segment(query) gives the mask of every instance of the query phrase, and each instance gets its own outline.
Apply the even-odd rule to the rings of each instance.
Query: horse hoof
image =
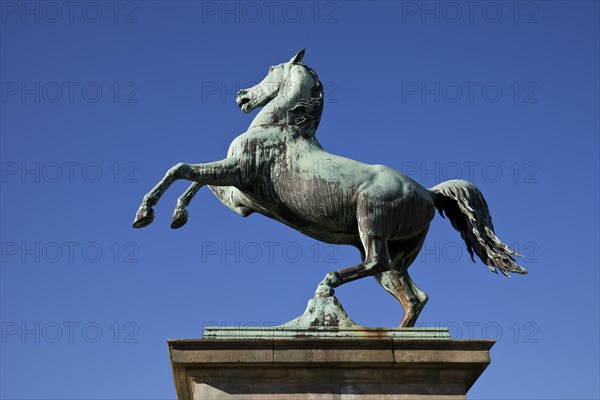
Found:
[[[188,214],[187,210],[179,208],[175,209],[170,227],[173,229],[177,229],[183,226],[187,223],[188,218]]]
[[[152,223],[154,219],[154,210],[150,207],[142,205],[137,212],[136,217],[133,224],[133,228],[141,228],[146,226]]]
[[[315,293],[315,297],[317,298],[321,298],[330,297],[334,296],[335,292],[333,288],[331,286],[320,284],[317,289]]]

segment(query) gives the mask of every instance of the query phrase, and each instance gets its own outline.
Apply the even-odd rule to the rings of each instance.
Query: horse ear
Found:
[[[295,64],[299,64],[302,60],[304,56],[305,52],[305,50],[304,48],[298,52],[295,56],[290,59],[290,63]]]

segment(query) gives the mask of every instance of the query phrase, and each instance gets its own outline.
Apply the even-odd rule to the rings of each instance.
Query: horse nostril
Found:
[[[246,94],[246,91],[244,90],[240,90],[237,94],[238,97],[242,96]]]

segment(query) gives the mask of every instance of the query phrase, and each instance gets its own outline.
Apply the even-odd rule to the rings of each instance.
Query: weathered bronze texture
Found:
[[[436,208],[442,216],[446,215],[464,240],[471,257],[475,254],[494,272],[526,274],[526,270],[515,263],[514,252],[495,235],[487,204],[482,194],[473,183],[461,180],[446,181],[428,190],[410,178],[385,165],[369,165],[325,152],[315,137],[323,109],[323,86],[314,71],[301,62],[305,53],[303,49],[288,62],[270,67],[267,76],[256,86],[239,91],[236,102],[245,114],[259,107],[263,107],[254,119],[246,132],[234,139],[225,159],[203,164],[177,164],[168,171],[165,176],[144,198],[133,224],[136,229],[151,224],[154,216],[153,207],[172,183],[180,178],[194,182],[179,199],[174,213],[171,228],[179,228],[186,223],[188,216],[186,207],[202,186],[207,185],[225,205],[244,217],[257,212],[287,225],[315,239],[329,243],[353,245],[361,251],[362,261],[357,265],[327,274],[316,290],[315,298],[333,297],[335,288],[345,283],[373,275],[383,288],[399,300],[405,311],[400,327],[412,327],[429,298],[410,278],[408,270],[421,249]],[[335,320],[337,313],[329,314]]]

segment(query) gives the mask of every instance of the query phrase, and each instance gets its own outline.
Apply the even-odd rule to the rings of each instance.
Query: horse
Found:
[[[245,114],[262,107],[246,131],[231,142],[226,158],[212,162],[197,164],[179,163],[169,169],[163,179],[144,197],[133,224],[134,229],[150,225],[154,217],[153,207],[174,181],[183,179],[194,182],[178,199],[170,227],[177,229],[188,221],[187,206],[200,188],[206,186],[228,207],[243,217],[258,213],[278,221],[314,239],[332,244],[355,246],[360,251],[362,261],[357,265],[327,273],[316,289],[315,297],[333,296],[335,287],[372,275],[382,287],[400,302],[404,311],[399,327],[413,327],[429,297],[411,281],[408,271],[422,247],[436,209],[442,217],[447,217],[463,239],[473,262],[475,253],[492,272],[527,274],[526,270],[515,263],[517,254],[496,236],[486,200],[475,184],[462,180],[450,180],[428,189],[394,169],[383,165],[370,165],[326,152],[315,137],[323,109],[324,97],[323,86],[314,70],[302,62],[305,52],[303,48],[287,62],[270,67],[265,78],[255,86],[238,91],[236,102]]]

